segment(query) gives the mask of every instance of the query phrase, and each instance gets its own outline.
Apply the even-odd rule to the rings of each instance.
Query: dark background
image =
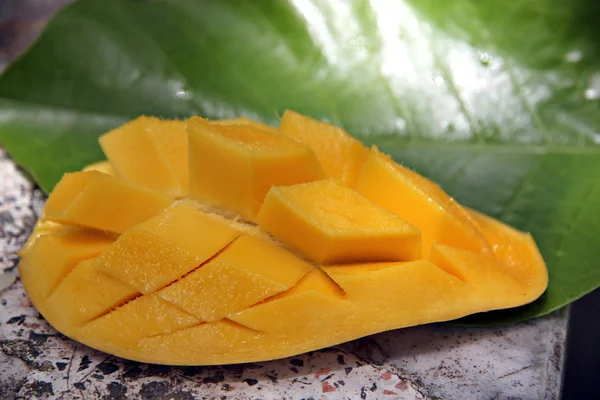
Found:
[[[600,399],[600,288],[594,292],[577,301],[571,305],[565,367],[563,374],[563,391],[562,396],[563,400]],[[19,55],[23,50],[38,34],[55,11],[73,0],[0,0],[0,72],[7,63]]]
[[[569,321],[569,326],[563,387],[563,400],[600,399],[600,289],[597,290],[572,304]]]

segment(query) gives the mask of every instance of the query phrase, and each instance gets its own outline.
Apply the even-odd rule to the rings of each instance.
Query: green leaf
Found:
[[[81,0],[54,19],[35,46],[0,77],[0,142],[47,192],[65,171],[77,169],[102,157],[95,138],[101,133],[142,113],[181,118],[194,114],[213,117],[249,116],[274,123],[287,107],[338,124],[366,142],[377,144],[401,162],[434,179],[462,202],[534,234],[550,270],[550,286],[543,297],[529,306],[470,318],[477,323],[515,321],[546,314],[600,286],[600,246],[596,245],[600,232],[600,46],[600,7],[595,0],[538,0],[501,2],[494,0],[277,0],[253,2],[242,0],[167,0],[163,1]]]

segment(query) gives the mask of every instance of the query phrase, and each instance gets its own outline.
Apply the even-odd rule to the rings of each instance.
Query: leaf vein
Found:
[[[237,80],[241,87],[245,87],[252,95],[256,101],[262,105],[267,110],[276,110],[277,108],[266,98],[260,94],[260,90],[244,79],[242,79],[235,68],[231,68],[229,64],[225,62],[214,52],[211,56],[216,63],[220,64],[222,68],[228,70],[231,77]],[[187,29],[183,29],[183,25],[181,25],[182,31],[188,39],[199,47],[199,43],[194,34],[190,34]],[[184,12],[179,7],[169,6],[169,8],[184,18],[185,16]],[[205,34],[209,37],[212,36],[202,24],[198,24],[197,27],[199,29],[203,28]],[[165,5],[169,5],[166,1]],[[275,112],[276,116],[280,116]]]
[[[140,27],[136,19],[132,18],[126,10],[123,10],[122,2],[115,2],[119,4],[123,12],[118,15],[124,16],[133,28],[137,31],[147,44],[151,45],[161,55],[159,55],[163,62],[172,69],[172,70],[185,86],[192,91],[191,102],[199,108],[199,110],[203,110],[204,108],[202,104],[198,102],[194,92],[199,90],[199,88],[192,85],[190,79],[176,63],[170,60],[165,49],[162,46],[159,41],[154,38],[151,34]]]
[[[466,118],[473,136],[478,142],[483,143],[485,140],[483,135],[466,104],[459,91],[450,72],[445,64],[441,60],[439,52],[435,43],[431,47],[435,66],[438,68],[447,84],[450,93],[456,100],[462,113]]]
[[[507,203],[504,207],[502,212],[498,215],[498,219],[503,220],[514,208],[518,201],[525,192],[533,179],[535,175],[542,166],[542,159],[537,157],[534,165],[530,167],[528,172],[521,181],[519,185],[515,190],[514,195],[509,199]]]
[[[595,182],[587,191],[584,195],[580,200],[572,218],[570,218],[570,224],[566,231],[560,238],[555,254],[559,254],[563,251],[565,244],[566,238],[570,236],[578,225],[581,218],[584,210],[592,204],[587,200],[595,194],[600,187],[600,182]],[[575,159],[576,163],[579,159]],[[594,206],[598,206],[595,203]]]
[[[531,117],[534,123],[538,128],[540,130],[543,143],[547,143],[548,141],[547,135],[548,129],[541,117],[537,111],[532,105],[525,95],[522,87],[518,80],[514,67],[510,61],[506,61],[506,70],[510,80],[515,90],[516,94],[527,112]]]
[[[314,80],[310,77],[310,72],[306,64],[296,57],[293,52],[290,45],[287,41],[281,39],[285,39],[272,21],[261,13],[259,11],[254,15],[258,15],[263,22],[264,26],[269,27],[273,33],[279,37],[281,41],[288,48],[289,52],[299,69],[307,78],[305,82],[309,83],[309,86],[314,92],[325,104],[325,105],[331,114],[335,124],[342,125],[343,121],[336,105],[332,98],[331,93],[326,94],[319,85],[315,84]],[[256,7],[248,7],[249,3],[245,2],[242,2],[244,8],[252,12]],[[318,55],[317,50],[313,54]]]

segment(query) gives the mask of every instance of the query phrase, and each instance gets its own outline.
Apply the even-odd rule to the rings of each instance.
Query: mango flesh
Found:
[[[159,213],[171,205],[175,199],[146,188],[97,171],[85,171],[83,172],[67,173],[57,185],[48,199],[43,210],[43,214],[45,219],[61,223],[78,225],[115,233],[123,233],[130,227],[139,223]]]
[[[225,247],[241,233],[223,221],[212,217],[187,205],[176,205],[163,213],[132,228],[118,238],[112,247],[98,257],[95,263],[96,268],[134,287],[144,294],[152,293],[188,273],[211,258]]]
[[[369,201],[339,181],[333,180],[322,180],[314,182],[284,187],[275,187],[271,189],[265,199],[258,218],[259,226],[279,239],[288,244],[315,262],[323,264],[348,263],[366,261],[406,261],[420,258],[421,242],[420,232],[414,227],[395,215]]]
[[[272,133],[277,133],[280,131],[274,127],[261,122],[255,121],[249,118],[245,117],[240,117],[238,118],[227,119],[217,120],[212,120],[207,122],[218,125],[249,125],[255,128],[266,131]]]
[[[116,175],[126,180],[140,184],[175,197],[181,197],[187,195],[189,182],[188,173],[188,147],[185,121],[164,121],[157,118],[142,116],[101,136],[99,142],[106,156]],[[102,164],[87,166],[108,173],[112,171]]]
[[[82,172],[66,174],[52,192],[33,233],[21,251],[20,273],[25,288],[36,308],[60,332],[91,347],[132,360],[172,365],[213,365],[269,360],[318,349],[386,330],[458,318],[468,314],[523,305],[537,299],[547,287],[546,267],[531,236],[475,211],[464,208],[431,181],[398,164],[374,148],[369,150],[339,128],[287,111],[279,130],[247,119],[208,121],[194,116],[185,123],[142,117],[101,137],[109,161],[93,164]],[[185,166],[173,163],[186,150]],[[145,154],[130,151],[131,146],[148,150]]]
[[[341,128],[321,121],[316,120],[290,110],[286,110],[282,117],[280,130],[282,134],[307,144],[313,149],[327,176],[341,180],[352,188],[355,184],[362,167],[368,157],[368,150],[357,140],[352,137]]]
[[[34,286],[32,293],[41,298],[45,298],[60,284],[63,279],[79,262],[96,257],[110,247],[116,238],[111,235],[100,232],[88,231],[77,229],[63,229],[54,234],[42,235],[31,244],[30,257],[26,257],[21,264],[20,271],[22,279],[31,281]],[[46,279],[35,279],[42,274]]]
[[[211,124],[199,117],[191,117],[188,123],[190,166],[190,190],[193,197],[235,212],[250,220],[254,218],[266,194],[273,185],[285,185],[322,179],[324,174],[312,150],[305,144],[289,139],[282,135],[264,130],[248,124]]]
[[[95,171],[102,172],[106,174],[114,176],[116,172],[112,164],[108,161],[100,161],[88,165],[82,169],[83,172],[90,171]]]
[[[432,246],[437,243],[445,244],[477,252],[488,249],[489,245],[482,234],[471,221],[471,216],[453,199],[449,196],[437,185],[407,168],[397,164],[388,156],[379,152],[377,148],[373,148],[360,173],[356,186],[356,191],[380,206],[399,216],[418,228],[421,232],[423,243],[423,255],[426,259],[432,250]]]

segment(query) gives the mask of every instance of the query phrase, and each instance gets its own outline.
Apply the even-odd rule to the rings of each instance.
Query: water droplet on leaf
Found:
[[[580,62],[583,57],[583,53],[579,50],[572,50],[565,54],[565,59],[566,61],[571,63],[575,63]]]
[[[403,131],[406,129],[406,120],[403,118],[400,117],[395,119],[395,126],[398,130]]]
[[[479,53],[479,60],[482,65],[486,67],[490,65],[491,59],[488,53],[482,52],[483,53]]]
[[[595,73],[597,74],[592,75],[590,79],[590,83],[588,87],[584,92],[584,97],[588,100],[596,100],[600,99],[600,73]]]
[[[437,86],[443,86],[445,82],[445,79],[441,76],[435,76],[432,78],[432,82]]]

